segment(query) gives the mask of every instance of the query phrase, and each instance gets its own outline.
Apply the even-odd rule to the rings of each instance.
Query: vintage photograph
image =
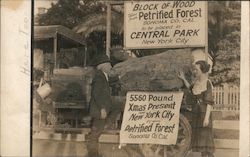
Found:
[[[74,157],[239,157],[240,117],[240,102],[241,20],[241,1],[160,1],[140,0],[136,1],[106,0],[34,0],[33,17],[32,81],[32,128],[31,151],[33,157],[55,157],[59,156]]]

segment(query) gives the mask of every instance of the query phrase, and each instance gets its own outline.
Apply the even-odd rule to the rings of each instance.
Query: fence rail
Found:
[[[213,89],[213,94],[215,105],[213,108],[217,110],[217,109],[228,110],[239,110],[240,106],[240,92],[239,87],[232,85],[224,84],[223,86],[215,87]]]

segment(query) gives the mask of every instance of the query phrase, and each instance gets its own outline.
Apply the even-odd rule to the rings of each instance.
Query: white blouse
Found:
[[[208,79],[204,79],[202,80],[197,80],[195,81],[192,89],[192,93],[195,95],[201,94],[203,92],[207,90],[207,83]]]

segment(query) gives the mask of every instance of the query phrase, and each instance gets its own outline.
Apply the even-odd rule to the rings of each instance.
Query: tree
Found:
[[[208,31],[209,52],[212,57],[214,62],[211,78],[215,86],[223,83],[228,83],[239,84],[240,76],[239,72],[240,70],[240,2],[228,1],[210,1],[208,7]],[[53,5],[46,14],[41,15],[39,18],[39,25],[45,25],[60,24],[72,28],[79,33],[85,34],[90,44],[101,39],[104,45],[106,26],[106,7],[104,1],[92,0],[94,1],[84,0],[59,0],[57,4]],[[117,43],[122,45],[123,35],[123,6],[112,7],[112,39],[111,45]],[[136,50],[135,53],[138,57],[160,53],[166,50],[161,49],[159,50]]]
[[[240,2],[231,2],[227,1],[227,2],[223,1],[219,2],[211,2],[210,8],[214,7],[208,11],[210,11],[209,36],[209,49],[212,53],[212,55],[214,62],[211,78],[214,84],[215,85],[219,85],[222,83],[227,83],[239,85],[240,79]]]
[[[83,22],[84,18],[90,14],[97,13],[101,13],[105,10],[102,9],[105,7],[104,4],[97,0],[90,0],[92,1],[86,0],[60,0],[55,4],[51,3],[51,8],[48,9],[47,13],[40,15],[39,14],[39,19],[38,21],[39,25],[63,25],[67,27],[72,28],[78,25],[82,20]]]

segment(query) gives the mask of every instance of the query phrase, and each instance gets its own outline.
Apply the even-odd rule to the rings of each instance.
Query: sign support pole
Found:
[[[208,62],[208,54],[209,56],[208,49],[208,2],[207,1],[203,3],[205,3],[205,10],[206,8],[205,13],[205,23],[206,21],[205,26],[205,61]]]
[[[107,20],[106,22],[107,26],[106,24],[107,29],[106,34],[106,54],[109,58],[110,56],[110,52],[111,38],[111,7],[110,3],[107,3]]]
[[[54,54],[54,69],[57,69],[57,45],[58,47],[57,42],[57,33],[56,31],[53,41],[54,39],[53,43],[54,41],[53,47],[54,45],[54,50],[53,48]]]

